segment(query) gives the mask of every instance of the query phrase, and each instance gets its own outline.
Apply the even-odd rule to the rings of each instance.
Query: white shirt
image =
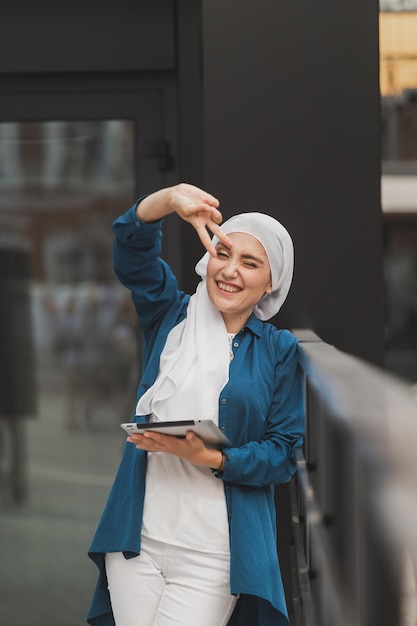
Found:
[[[173,455],[159,452],[148,454],[148,460],[142,534],[156,540],[201,551],[219,554],[229,554],[229,531],[223,481],[214,476],[209,468],[196,466]],[[213,419],[217,424],[219,415],[207,415],[207,404],[204,397],[204,377],[198,367],[192,367],[188,375],[179,389],[164,405],[162,414],[157,415],[160,420],[167,421],[182,419],[183,406],[187,406],[187,415],[193,414],[199,419]]]

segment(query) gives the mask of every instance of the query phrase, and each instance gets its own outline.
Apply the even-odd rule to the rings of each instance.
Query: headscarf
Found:
[[[274,218],[266,214],[256,212],[244,213],[234,216],[221,225],[222,231],[226,234],[237,232],[251,235],[259,241],[265,250],[270,265],[272,284],[272,293],[264,296],[254,309],[255,315],[262,320],[268,320],[276,314],[284,303],[290,288],[293,276],[294,258],[293,244],[290,235],[283,225]],[[197,264],[195,269],[198,275],[204,279],[207,271],[207,266],[210,256],[208,251]],[[215,247],[219,240],[215,235],[212,240]]]
[[[159,371],[155,382],[143,395],[138,402],[136,412],[137,416],[153,414],[153,418],[164,421],[167,417],[166,404],[184,382],[192,369],[200,372],[199,378],[204,380],[204,389],[198,388],[193,390],[178,419],[211,419],[218,423],[218,399],[221,391],[228,381],[230,359],[229,345],[226,327],[221,314],[209,299],[205,280],[209,256],[207,252],[196,265],[196,272],[202,279],[188,305],[186,318],[171,330],[161,355]],[[241,232],[254,236],[264,247],[269,262],[271,273],[272,293],[264,296],[254,309],[255,315],[262,320],[268,320],[280,309],[288,293],[292,280],[294,257],[292,241],[286,229],[276,220],[268,215],[260,213],[243,213],[230,218],[221,227],[224,233]],[[218,244],[218,237],[213,237],[213,245]]]

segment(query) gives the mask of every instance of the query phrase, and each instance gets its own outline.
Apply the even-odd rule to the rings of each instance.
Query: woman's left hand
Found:
[[[128,436],[127,441],[133,444],[139,449],[149,452],[162,452],[173,455],[188,461],[194,465],[208,467],[218,467],[222,460],[222,453],[218,450],[207,448],[202,439],[192,432],[188,432],[185,438],[180,438],[151,431],[145,431],[145,434],[133,434]]]

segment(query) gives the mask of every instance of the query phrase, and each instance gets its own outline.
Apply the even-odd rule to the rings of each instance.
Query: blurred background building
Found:
[[[386,293],[386,322],[385,345],[387,367],[415,382],[417,369],[417,6],[415,2],[393,2],[381,3],[380,26],[380,68],[381,114],[382,206],[384,217],[384,269]]]

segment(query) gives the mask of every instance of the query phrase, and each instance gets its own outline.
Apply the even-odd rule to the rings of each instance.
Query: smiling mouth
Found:
[[[234,286],[221,282],[220,283],[218,280],[217,285],[222,291],[225,291],[229,293],[236,293],[241,291],[241,288],[239,287]]]

